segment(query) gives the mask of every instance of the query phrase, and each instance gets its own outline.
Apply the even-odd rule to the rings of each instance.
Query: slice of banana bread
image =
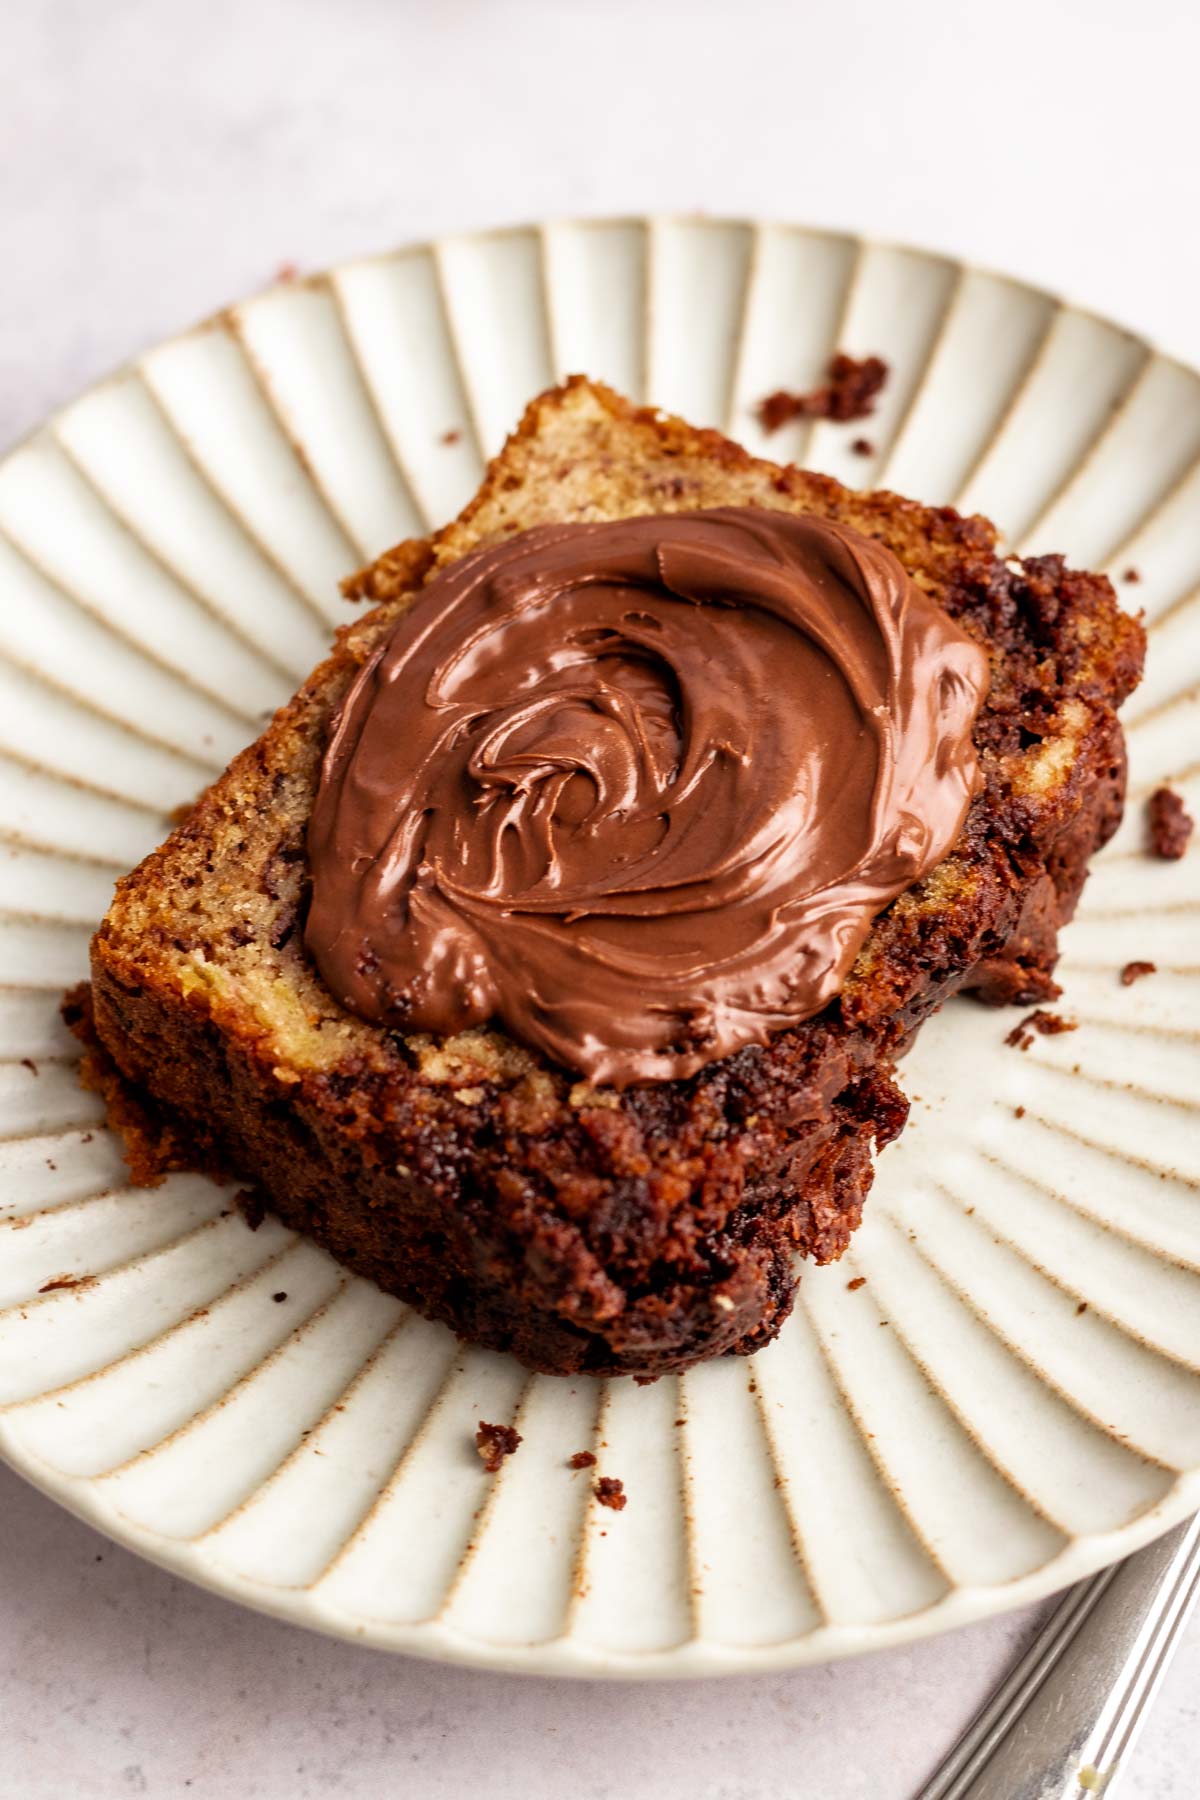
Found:
[[[537,1370],[660,1373],[724,1351],[750,1352],[777,1332],[792,1304],[800,1257],[837,1258],[857,1222],[872,1175],[870,1153],[900,1132],[908,1109],[892,1068],[922,1021],[952,992],[969,987],[988,1000],[1032,1002],[1052,995],[1057,930],[1075,906],[1090,855],[1114,830],[1122,805],[1125,754],[1115,709],[1139,679],[1142,628],[1121,612],[1106,578],[1067,570],[1059,557],[1002,561],[991,525],[884,493],[857,494],[824,477],[755,460],[726,438],[634,406],[578,377],[534,401],[463,515],[430,541],[404,543],[347,583],[348,594],[374,602],[257,742],[243,753],[162,846],[123,882],[93,944],[91,993],[70,1008],[89,1044],[84,1077],[105,1092],[140,1181],[179,1165],[226,1169],[255,1184],[268,1206],[354,1268],[474,1341],[510,1351]],[[985,778],[953,853],[877,917],[839,997],[806,1022],[675,1081],[597,1090],[490,1028],[439,1039],[375,1027],[341,1009],[303,951],[308,824],[332,713],[356,672],[426,578],[471,550],[540,523],[752,505],[837,520],[885,543],[917,583],[990,653],[991,687],[973,734]]]

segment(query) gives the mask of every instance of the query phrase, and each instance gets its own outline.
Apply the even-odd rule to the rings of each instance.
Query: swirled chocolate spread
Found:
[[[471,554],[434,577],[356,677],[335,718],[308,836],[314,886],[305,941],[334,997],[361,1017],[445,1035],[488,1020],[596,1083],[672,1080],[814,1014],[838,992],[876,913],[949,852],[981,780],[970,733],[988,683],[986,654],[908,579],[892,552],[847,527],[812,517],[735,507],[601,523],[540,526]]]

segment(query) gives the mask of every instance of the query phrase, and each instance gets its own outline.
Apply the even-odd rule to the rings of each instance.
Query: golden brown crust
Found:
[[[723,434],[630,402],[603,384],[576,374],[532,401],[499,455],[491,461],[480,489],[455,520],[430,540],[406,540],[342,583],[347,598],[385,604],[420,583],[433,565],[445,566],[476,546],[529,525],[527,483],[537,483],[536,519],[627,516],[634,513],[691,510],[709,504],[761,504],[838,519],[887,544],[927,589],[964,570],[964,556],[992,557],[996,542],[995,528],[985,519],[931,506],[880,490],[865,492],[848,489],[831,477],[758,459]],[[548,469],[544,446],[553,433],[554,448]],[[619,454],[613,430],[621,432]]]
[[[361,1270],[477,1340],[512,1349],[536,1368],[659,1372],[729,1348],[749,1350],[777,1330],[791,1303],[796,1252],[826,1260],[841,1253],[870,1181],[870,1147],[898,1131],[906,1109],[890,1070],[923,1018],[956,988],[973,984],[991,999],[1040,1000],[1051,994],[1056,930],[1074,905],[1090,853],[1120,817],[1124,752],[1114,710],[1139,675],[1143,640],[1104,578],[1067,571],[1058,558],[1004,564],[989,524],[886,494],[854,494],[828,478],[759,461],[722,437],[658,415],[579,377],[534,401],[463,515],[431,540],[403,544],[346,584],[376,609],[340,632],[334,652],[159,850],[123,881],[93,945],[93,1020],[112,1072],[155,1093],[152,1120],[183,1121],[197,1161],[229,1165],[261,1183],[278,1211]],[[680,1082],[623,1094],[592,1090],[492,1031],[441,1041],[382,1032],[341,1012],[304,958],[297,927],[305,899],[304,835],[329,716],[356,668],[428,573],[475,547],[537,522],[750,503],[841,519],[889,545],[911,575],[991,652],[992,690],[975,735],[987,782],[953,855],[878,918],[840,999],[808,1023]]]

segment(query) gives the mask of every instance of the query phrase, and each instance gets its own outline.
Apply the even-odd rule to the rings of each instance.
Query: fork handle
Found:
[[[1112,1800],[1171,1657],[1200,1593],[1200,1514],[1109,1569],[1076,1586],[1062,1601],[1016,1668],[989,1701],[916,1800],[1097,1800]]]

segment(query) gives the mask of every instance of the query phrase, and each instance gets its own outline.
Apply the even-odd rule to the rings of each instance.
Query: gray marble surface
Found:
[[[1174,0],[991,0],[844,0],[836,7],[792,0],[111,0],[6,0],[0,11],[0,448],[108,367],[294,263],[305,268],[440,230],[555,214],[664,208],[798,218],[941,247],[1044,283],[1146,331],[1171,351],[1200,361],[1200,248],[1194,90],[1200,15]],[[0,1469],[0,1797],[4,1800],[121,1800],[130,1795],[286,1800],[407,1794],[444,1800],[483,1790],[493,1799],[907,1800],[1036,1624],[1036,1610],[853,1664],[712,1685],[554,1684],[424,1665],[317,1638],[241,1611],[128,1556]],[[1195,1800],[1200,1739],[1200,1628],[1194,1628],[1167,1682],[1119,1800]]]

